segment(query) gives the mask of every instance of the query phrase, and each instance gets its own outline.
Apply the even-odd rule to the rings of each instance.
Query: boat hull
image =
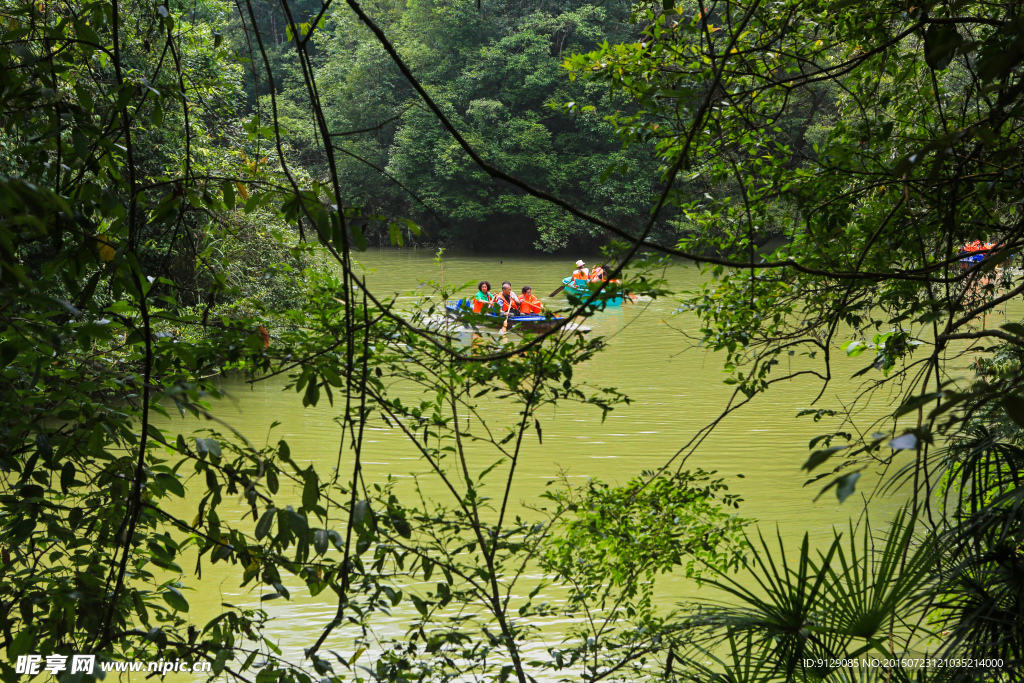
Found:
[[[580,280],[574,280],[572,277],[563,279],[564,292],[571,303],[578,305],[588,300],[593,293],[588,284]],[[598,296],[593,305],[603,304],[610,307],[619,306],[623,303],[623,296],[622,292],[609,293],[603,290]]]
[[[473,313],[467,300],[460,299],[454,302],[446,302],[446,312],[449,317],[475,325],[481,325],[496,329],[504,327],[506,322],[506,316],[493,313]],[[530,332],[539,333],[548,331],[566,322],[566,317],[547,317],[543,315],[522,315],[507,317],[509,331]]]

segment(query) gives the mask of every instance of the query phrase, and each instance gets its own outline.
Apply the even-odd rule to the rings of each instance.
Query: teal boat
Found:
[[[590,283],[584,280],[578,280],[571,277],[563,278],[564,291],[570,302],[577,305],[589,299],[598,286],[598,283]],[[623,291],[614,285],[606,285],[593,304],[602,303],[607,306],[621,306],[624,296]]]

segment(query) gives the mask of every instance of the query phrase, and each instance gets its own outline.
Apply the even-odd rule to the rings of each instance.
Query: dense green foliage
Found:
[[[921,570],[906,526],[890,531],[886,548],[865,549],[857,561],[880,563],[887,575],[852,570],[834,547],[814,562],[804,547],[799,568],[767,561],[767,544],[750,570],[770,596],[735,590],[744,609],[711,609],[709,642],[731,647],[733,659],[722,663],[732,680],[805,679],[844,674],[804,663],[878,653],[934,652],[987,662],[962,671],[917,671],[919,677],[1002,681],[1021,661],[1023,585],[1017,426],[1024,424],[1019,352],[1007,350],[983,383],[957,383],[949,368],[962,354],[1001,345],[1020,348],[1024,328],[984,329],[985,313],[1024,290],[1016,255],[1024,244],[1020,208],[1024,192],[1019,163],[1024,112],[1024,29],[1016,3],[931,2],[918,5],[794,2],[684,3],[682,7],[639,5],[636,17],[648,26],[640,43],[612,46],[572,59],[573,72],[631,94],[643,110],[610,118],[628,143],[654,142],[665,160],[666,202],[681,208],[687,237],[661,250],[695,256],[713,252],[756,261],[756,237],[766,232],[786,236],[785,244],[758,267],[727,269],[725,259],[708,268],[716,280],[682,303],[703,322],[703,343],[722,352],[737,394],[732,409],[796,375],[813,375],[826,385],[833,376],[832,356],[842,348],[852,358],[871,351],[862,371],[867,392],[850,406],[819,406],[803,414],[844,417],[842,428],[812,440],[805,469],[845,501],[866,467],[878,464],[902,467],[894,482],[907,486],[923,550],[938,542],[943,549],[911,582],[918,592],[906,604],[880,597],[891,589],[905,596],[906,572]],[[903,397],[885,430],[857,425],[856,404],[898,383]],[[977,239],[993,245],[975,265],[958,261],[964,244]],[[687,196],[677,179],[702,181],[715,190],[699,197]],[[807,561],[819,578],[836,571],[831,589],[808,580]],[[843,612],[856,603],[871,604],[871,611]],[[913,667],[902,668],[886,677],[914,676]],[[838,581],[851,581],[851,592],[835,592]],[[692,658],[696,666],[709,647],[701,644]]]
[[[611,126],[594,109],[606,91],[592,82],[567,80],[562,63],[570,54],[591,49],[603,41],[627,41],[635,27],[627,23],[628,6],[578,1],[540,4],[487,0],[384,2],[365,5],[396,46],[403,60],[453,123],[486,160],[532,184],[618,222],[638,228],[654,191],[652,150],[638,146],[624,151]],[[492,251],[572,248],[592,250],[608,238],[601,230],[517,189],[491,179],[454,143],[384,50],[353,14],[338,12],[328,20],[313,62],[326,121],[339,156],[338,169],[343,189],[356,203],[387,215],[412,217],[426,228],[425,239]],[[317,173],[325,173],[325,159],[315,133],[304,85],[292,75],[282,85],[282,119],[296,160]]]
[[[625,665],[639,676],[664,645],[646,586],[637,599],[636,574],[624,573],[603,587],[626,602],[598,656],[583,633],[540,662],[525,662],[522,650],[540,637],[527,618],[553,611],[516,590],[525,572],[573,517],[586,518],[591,495],[558,489],[554,506],[531,521],[506,514],[523,440],[542,436],[537,409],[567,401],[583,401],[601,417],[625,397],[572,381],[573,369],[601,350],[603,340],[558,334],[506,344],[493,339],[465,347],[443,332],[426,332],[431,312],[407,320],[365,288],[351,257],[379,222],[395,244],[420,231],[413,221],[397,223],[354,199],[337,164],[317,90],[310,31],[328,22],[286,22],[293,56],[260,46],[263,34],[244,34],[258,46],[242,58],[224,33],[269,19],[248,6],[233,20],[218,1],[184,5],[98,1],[87,3],[0,3],[0,142],[5,150],[0,186],[0,637],[2,680],[21,680],[25,655],[94,654],[101,661],[180,659],[210,662],[213,675],[261,681],[351,680],[369,675],[382,680],[456,680],[469,676],[525,682],[533,670],[563,675]],[[285,439],[261,448],[219,418],[217,374],[235,369],[257,379],[285,374],[303,405],[331,404],[340,427],[335,468],[296,462]],[[670,480],[653,475],[611,494],[623,499],[646,488],[622,514],[644,518],[652,501],[706,521],[700,544],[683,553],[674,544],[690,533],[678,524],[653,530],[644,548],[664,572],[694,562],[737,562],[741,522],[719,508],[722,485],[701,473]],[[391,482],[366,480],[361,466],[366,425],[383,424],[403,432],[450,494],[446,499],[398,498]],[[289,661],[266,634],[262,600],[289,599],[296,584],[335,603],[338,611],[300,661]],[[249,113],[244,69],[271,83],[275,66],[294,67],[266,97],[270,111],[299,101],[294,89],[304,86],[326,162],[297,160],[274,115]],[[190,598],[209,564],[231,565],[237,585],[252,591],[253,601],[229,606],[205,623],[189,623]],[[158,429],[153,417],[170,411],[206,417],[218,426],[199,438]],[[325,644],[336,630],[354,627],[362,646],[349,656],[331,653]],[[376,624],[399,604],[417,616],[403,635]],[[421,388],[423,399],[413,404],[389,393],[394,383]],[[496,430],[480,417],[499,407],[518,419]],[[470,474],[467,448],[501,466]],[[569,569],[551,560],[550,581],[568,581]],[[61,673],[66,681],[95,680],[102,671]],[[580,621],[589,603],[581,596],[568,615]],[[186,497],[195,507],[182,514],[175,500]],[[342,33],[347,18],[330,16]]]

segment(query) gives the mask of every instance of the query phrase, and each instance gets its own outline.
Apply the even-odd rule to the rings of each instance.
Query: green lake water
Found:
[[[682,332],[697,333],[697,321],[691,316],[675,315],[677,304],[671,297],[601,311],[587,322],[595,335],[606,336],[609,348],[575,371],[574,381],[616,388],[631,397],[631,404],[618,407],[602,424],[598,410],[569,403],[543,414],[543,445],[527,438],[512,492],[515,512],[526,515],[550,481],[562,473],[571,482],[582,483],[592,476],[615,484],[665,464],[703,427],[718,417],[732,394],[721,368],[725,357],[695,346]],[[775,386],[723,422],[690,457],[688,466],[716,470],[743,499],[738,514],[758,520],[763,531],[782,534],[795,557],[797,541],[806,531],[818,544],[831,538],[834,529],[845,531],[849,520],[863,511],[862,494],[879,482],[879,472],[866,471],[858,484],[858,494],[841,505],[831,492],[814,502],[821,485],[803,486],[808,476],[800,469],[808,455],[808,440],[836,425],[794,416],[821,392],[821,381],[805,376]],[[283,378],[250,384],[238,378],[222,380],[230,399],[214,406],[218,415],[258,445],[266,442],[271,421],[282,423],[270,435],[271,442],[286,438],[297,462],[314,462],[324,472],[337,463],[340,432],[333,410],[324,399],[316,408],[303,408],[295,391],[282,392]],[[528,284],[544,298],[571,272],[575,257],[447,255],[444,276],[448,282],[511,281],[516,291]],[[273,618],[269,628],[288,658],[296,662],[336,611],[331,592],[313,598],[295,584],[293,600],[263,603]],[[441,277],[431,252],[422,250],[381,250],[361,255],[369,285],[380,295],[398,294],[409,307],[417,302],[413,292],[421,280]],[[392,475],[410,482],[414,474],[428,475],[428,468],[401,436],[381,424],[368,424],[363,457],[368,481]],[[199,589],[186,595],[193,606],[189,616],[201,627],[222,602],[256,606],[265,587],[243,590],[238,588],[238,566],[205,564],[201,582],[187,575],[183,580]],[[849,379],[868,362],[868,354],[852,360],[839,351],[834,355],[834,378],[815,407],[834,408],[849,404],[863,388],[863,380]],[[876,394],[871,402],[857,405],[857,427],[870,433],[873,421],[892,410],[896,390]],[[658,591],[666,606],[696,596],[696,585],[684,578],[666,577]],[[705,279],[696,266],[677,264],[664,274],[675,291],[698,288]],[[870,507],[872,519],[880,522],[900,507],[903,495],[875,498]],[[384,631],[400,634],[413,609],[404,601],[384,623]],[[324,647],[350,656],[355,633],[338,630]],[[427,496],[443,499],[447,495],[435,477],[425,476],[419,481]],[[161,427],[186,434],[209,425],[175,419]],[[820,360],[793,357],[793,369],[821,367]],[[969,378],[968,356],[953,371]],[[351,472],[351,452],[342,454],[342,472]],[[556,639],[559,625],[556,619],[544,627]],[[491,453],[480,453],[480,468],[494,461]],[[224,509],[232,509],[241,516],[246,507],[239,503]],[[199,501],[189,499],[183,507],[194,510]]]

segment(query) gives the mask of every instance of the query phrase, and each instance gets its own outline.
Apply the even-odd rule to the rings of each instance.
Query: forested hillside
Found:
[[[635,111],[635,104],[586,79],[569,80],[563,64],[571,54],[590,51],[603,42],[618,43],[637,35],[628,4],[572,1],[530,3],[490,0],[479,3],[438,0],[376,0],[363,5],[377,20],[411,70],[452,121],[489,161],[526,181],[620,224],[639,227],[658,178],[652,146],[625,148],[605,116],[614,108]],[[591,250],[608,240],[596,228],[522,192],[488,178],[450,138],[379,43],[353,13],[330,12],[312,42],[313,65],[344,188],[351,200],[371,213],[413,218],[424,227],[423,241],[497,251],[572,248]],[[315,177],[326,174],[326,159],[316,137],[303,77],[290,48],[283,11],[277,3],[254,4],[257,24],[263,31],[279,97],[271,103],[268,78],[246,77],[249,110],[259,109],[266,121],[275,103],[281,114],[289,157]],[[320,2],[291,3],[294,21],[309,21],[318,14]],[[246,47],[240,20],[234,19],[227,38],[239,52]],[[388,243],[387,234],[371,229],[368,237]]]

